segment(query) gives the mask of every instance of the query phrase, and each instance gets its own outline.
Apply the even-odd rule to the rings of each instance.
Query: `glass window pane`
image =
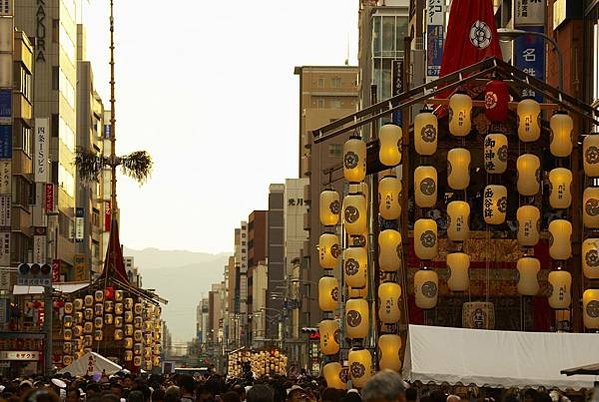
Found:
[[[395,37],[395,17],[383,17],[383,27],[382,46],[383,52],[390,52],[394,51]]]
[[[374,56],[379,56],[381,51],[380,38],[381,40],[381,17],[373,17],[373,35],[372,39],[373,43],[373,50]]]
[[[404,50],[404,39],[408,34],[408,19],[404,17],[396,17],[396,51],[400,51]]]

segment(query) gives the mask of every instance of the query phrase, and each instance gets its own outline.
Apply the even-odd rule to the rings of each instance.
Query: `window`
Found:
[[[331,86],[334,88],[340,88],[341,86],[341,78],[336,77],[331,79]]]
[[[27,100],[31,103],[32,101],[32,80],[31,75],[27,70],[22,67],[20,69],[21,74],[20,81],[20,91]]]
[[[59,89],[61,93],[69,105],[73,108],[75,108],[75,91],[73,86],[67,78],[65,74],[62,69],[59,69]]]
[[[74,197],[75,184],[73,175],[61,164],[59,162],[58,171],[58,183],[59,187],[63,189],[69,196]]]
[[[241,242],[242,246],[246,246],[246,241],[243,241]]]
[[[325,86],[325,79],[323,78],[319,78],[317,84],[318,88],[324,88]]]
[[[342,107],[342,103],[340,99],[331,99],[329,103],[330,104],[330,108],[340,109]]]
[[[21,144],[20,144],[23,151],[26,155],[31,157],[32,153],[32,129],[24,125],[21,128]]]
[[[323,98],[316,98],[316,107],[319,109],[324,109],[325,107],[325,99]]]
[[[73,131],[70,127],[65,121],[62,116],[59,116],[59,136],[60,140],[71,152],[75,152],[75,136]]]
[[[336,143],[334,144],[329,144],[328,153],[329,153],[329,157],[341,157],[343,152],[343,145],[341,144]]]
[[[12,203],[26,208],[30,205],[32,189],[32,184],[22,176],[16,175],[12,177]]]

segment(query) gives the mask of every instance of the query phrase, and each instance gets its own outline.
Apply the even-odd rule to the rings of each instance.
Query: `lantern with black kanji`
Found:
[[[517,106],[518,128],[518,136],[522,142],[532,142],[536,141],[540,138],[541,128],[540,124],[541,116],[541,111],[539,103],[535,100],[531,98],[527,98],[520,101]]]
[[[400,196],[402,188],[401,185],[401,180],[393,176],[386,176],[379,181],[378,191],[379,201],[379,212],[382,218],[388,220],[395,220],[400,218],[401,212]]]
[[[447,236],[451,241],[462,242],[466,241],[469,235],[469,223],[470,207],[468,203],[464,201],[451,201],[447,206]]]
[[[572,276],[568,271],[562,270],[556,270],[549,273],[548,278],[550,292],[548,300],[550,307],[554,309],[569,309],[571,302],[571,292]]]
[[[347,247],[343,253],[343,266],[345,283],[352,288],[361,288],[366,286],[368,271],[368,260],[367,249],[360,247]]]
[[[530,205],[525,205],[518,208],[517,213],[518,230],[517,237],[519,245],[523,247],[533,247],[538,243],[540,235],[539,231],[540,225],[540,212],[537,207]]]
[[[384,324],[394,324],[398,322],[400,318],[401,287],[398,283],[391,282],[380,283],[378,291],[379,311],[378,319]]]
[[[589,177],[599,177],[599,134],[590,134],[585,137],[583,141],[583,163],[585,175]]]
[[[340,248],[338,238],[336,234],[330,233],[325,233],[320,236],[319,243],[319,259],[321,267],[327,269],[331,269],[336,267],[340,253]]]
[[[321,192],[320,196],[320,200],[319,207],[320,211],[319,215],[321,224],[325,226],[334,226],[338,224],[341,207],[339,194],[336,190],[328,189]]]
[[[319,325],[320,341],[320,348],[321,352],[325,355],[334,355],[338,353],[340,348],[339,341],[339,324],[337,320],[322,320]]]
[[[471,121],[472,101],[471,97],[466,94],[456,93],[451,96],[449,102],[449,129],[451,134],[455,136],[462,137],[468,135],[471,129]]]
[[[508,139],[504,134],[498,133],[494,133],[486,135],[484,142],[484,166],[487,173],[494,174],[501,174],[505,172],[507,168],[508,154]]]
[[[483,216],[486,223],[492,225],[498,225],[504,223],[507,210],[507,188],[502,185],[487,185],[485,188],[483,198]]]
[[[566,209],[570,207],[572,198],[571,190],[571,186],[573,178],[572,171],[565,168],[554,168],[549,173],[549,181],[550,185],[549,202],[550,206],[555,209]]]
[[[582,267],[584,276],[589,279],[599,279],[599,238],[588,238],[583,241],[582,246]]]

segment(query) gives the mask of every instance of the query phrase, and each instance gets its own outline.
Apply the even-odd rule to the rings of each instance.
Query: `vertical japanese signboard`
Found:
[[[76,207],[75,228],[75,241],[78,242],[83,242],[84,238],[84,209],[80,207]]]
[[[426,15],[426,76],[427,82],[433,81],[439,77],[441,65],[444,41],[445,9],[445,0],[427,0]]]
[[[541,81],[545,81],[545,45],[543,37],[528,35],[523,35],[515,40],[514,51],[515,66],[527,74]],[[522,96],[534,97],[537,101],[542,102],[542,96],[529,89],[522,89]],[[543,32],[545,27],[539,26],[532,27],[519,27],[519,29],[523,29],[528,31]]]
[[[46,227],[34,227],[33,246],[33,262],[40,263],[46,263],[47,253],[46,255],[47,247],[47,231]]]
[[[12,91],[9,89],[2,89],[0,92],[0,121],[8,121],[10,125],[10,120],[12,116]]]
[[[12,125],[0,125],[0,159],[10,159],[12,156]]]
[[[403,79],[404,73],[404,64],[403,60],[392,60],[392,95],[394,96],[400,94],[404,91]],[[394,124],[402,126],[402,114],[400,110],[393,112],[392,120]]]
[[[8,159],[4,160],[0,160],[0,194],[11,194],[11,183],[12,177],[11,178],[12,167],[11,169],[12,160]]]
[[[46,183],[45,186],[45,209],[46,213],[54,212],[54,187],[53,183]]]
[[[61,265],[61,261],[57,259],[54,259],[52,263],[52,282],[55,283],[61,282],[61,278],[60,274],[61,268],[60,270]]]
[[[526,26],[537,25],[544,26],[546,5],[544,0],[515,0],[514,5],[514,26]]]
[[[33,165],[34,173],[34,181],[40,183],[46,183],[48,175],[49,140],[49,118],[35,118],[35,144],[34,167]]]
[[[11,223],[11,194],[0,194],[0,228],[4,230],[10,231]]]
[[[86,279],[86,272],[85,255],[81,254],[76,254],[74,258],[74,267],[73,265],[75,280],[78,281],[82,281]]]
[[[10,267],[10,238],[11,232],[0,232],[0,266],[5,267]]]

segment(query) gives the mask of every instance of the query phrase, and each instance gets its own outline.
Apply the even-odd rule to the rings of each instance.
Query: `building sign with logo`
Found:
[[[58,259],[54,259],[52,263],[52,282],[55,283],[61,282],[60,271],[61,261]]]
[[[546,6],[544,0],[516,0],[514,6],[514,26],[518,26],[525,25],[525,26],[538,25],[544,26],[545,22],[545,12]]]
[[[527,74],[541,81],[545,81],[545,45],[543,37],[528,35],[523,35],[515,40],[514,49],[514,54],[515,66]],[[542,102],[542,96],[533,90],[527,88],[522,90],[522,96],[527,96],[534,97],[537,101]],[[539,26],[537,27],[519,27],[519,29],[523,29],[527,31],[544,32],[544,27]]]
[[[74,264],[73,269],[74,267],[75,279],[77,281],[82,281],[86,279],[86,272],[85,255],[81,254],[76,254],[74,258]]]
[[[46,50],[45,44],[46,36],[46,25],[45,0],[37,0],[36,23],[36,53],[35,58],[36,62],[46,62],[45,56]]]
[[[404,90],[403,80],[404,76],[404,67],[403,60],[392,60],[392,95],[395,96],[402,93]],[[393,112],[392,119],[393,123],[397,125],[402,125],[402,114],[400,110],[396,110],[398,111]]]
[[[53,183],[46,183],[45,186],[45,209],[46,213],[55,211],[54,210],[54,187]]]
[[[48,118],[35,118],[35,144],[34,167],[33,165],[35,182],[47,183],[48,169],[49,145],[49,122]]]
[[[40,352],[36,351],[0,351],[0,360],[7,361],[38,361],[40,358]]]

